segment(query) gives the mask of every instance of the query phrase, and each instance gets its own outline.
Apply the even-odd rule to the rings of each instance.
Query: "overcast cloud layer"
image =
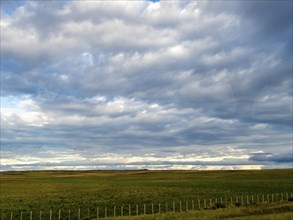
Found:
[[[56,169],[249,169],[292,167],[292,1],[163,1],[159,2],[143,1],[86,1],[1,1],[1,170]]]

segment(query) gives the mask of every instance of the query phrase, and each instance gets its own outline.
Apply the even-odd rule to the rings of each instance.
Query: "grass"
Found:
[[[132,171],[44,171],[18,172],[2,172],[0,185],[1,199],[1,203],[0,208],[2,212],[14,211],[15,212],[33,210],[34,213],[40,210],[44,210],[44,215],[48,215],[50,208],[55,215],[59,209],[68,211],[68,209],[77,210],[79,207],[83,216],[86,215],[88,208],[94,217],[96,211],[96,207],[101,207],[101,215],[103,215],[105,205],[109,207],[108,214],[113,216],[113,206],[119,207],[120,214],[120,206],[124,204],[124,212],[128,213],[128,206],[130,203],[133,215],[136,210],[134,205],[139,204],[139,212],[143,214],[143,204],[147,204],[147,212],[150,212],[150,204],[155,204],[154,211],[158,212],[158,204],[161,203],[163,211],[165,208],[164,203],[169,202],[168,211],[171,211],[173,200],[176,204],[177,210],[180,201],[182,201],[183,211],[185,208],[185,201],[189,201],[189,207],[192,200],[215,198],[227,198],[241,196],[261,195],[290,192],[293,192],[293,169],[286,169],[282,170],[264,170],[242,171]],[[71,215],[77,215],[76,212]]]
[[[293,204],[287,203],[282,203],[280,204],[264,204],[255,206],[233,207],[228,208],[224,209],[210,210],[201,210],[179,213],[173,213],[161,214],[149,215],[130,217],[124,217],[108,218],[108,220],[200,220],[206,220],[211,219],[215,220],[219,219],[236,220],[249,220],[253,219],[258,220],[293,220]]]

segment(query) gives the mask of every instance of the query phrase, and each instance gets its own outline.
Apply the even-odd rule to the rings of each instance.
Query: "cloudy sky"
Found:
[[[126,1],[10,1],[3,0],[1,4],[1,170],[66,169],[251,169],[292,167],[292,1]]]

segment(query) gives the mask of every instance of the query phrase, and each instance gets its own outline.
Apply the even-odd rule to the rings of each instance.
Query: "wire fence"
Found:
[[[109,206],[101,206],[82,209],[80,208],[64,210],[60,209],[56,210],[52,209],[36,211],[28,210],[14,211],[6,211],[1,213],[1,220],[84,220],[105,218],[123,216],[136,216],[162,213],[175,212],[184,212],[204,209],[223,208],[231,206],[238,206],[258,204],[283,202],[286,201],[293,200],[293,192],[289,193],[276,193],[256,195],[251,195],[230,197],[226,197],[203,199],[196,199],[188,201],[178,201],[158,203],[123,205],[119,206],[115,205]]]

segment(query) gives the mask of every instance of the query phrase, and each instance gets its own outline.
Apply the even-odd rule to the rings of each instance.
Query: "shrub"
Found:
[[[241,203],[237,202],[235,204],[236,207],[240,207],[241,205]]]
[[[215,205],[215,208],[226,208],[225,204],[221,203],[215,203],[214,207]]]

